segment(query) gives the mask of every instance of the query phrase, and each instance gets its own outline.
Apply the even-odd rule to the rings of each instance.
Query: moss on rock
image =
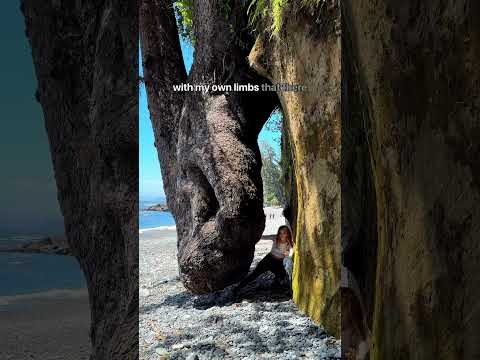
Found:
[[[319,7],[314,14],[306,11],[297,12],[295,17],[284,12],[283,25],[278,37],[259,36],[249,58],[251,65],[274,84],[283,83],[304,85],[308,88],[302,92],[278,92],[284,115],[284,165],[290,161],[292,166],[284,168],[287,198],[289,202],[286,215],[292,226],[296,243],[296,251],[293,278],[293,299],[302,310],[336,336],[340,337],[340,213],[341,207],[340,184],[340,63],[341,48],[339,34],[336,30],[340,15],[336,1],[330,1],[330,6]]]

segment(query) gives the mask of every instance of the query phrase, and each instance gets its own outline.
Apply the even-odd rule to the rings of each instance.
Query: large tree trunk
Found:
[[[42,106],[53,160],[59,201],[64,218],[68,243],[86,276],[91,308],[91,339],[93,347],[91,359],[138,359],[138,144],[138,53],[137,2],[94,1],[70,2],[23,0],[22,5],[38,82],[37,97]]]
[[[185,286],[193,292],[204,293],[220,289],[239,280],[248,270],[253,257],[255,243],[259,240],[264,228],[264,221],[260,154],[256,138],[274,106],[275,96],[267,93],[241,93],[218,91],[205,94],[197,92],[182,93],[173,91],[172,85],[181,83],[202,84],[262,83],[263,79],[252,71],[245,60],[252,41],[244,31],[246,23],[240,1],[233,4],[231,17],[226,18],[222,0],[198,0],[194,2],[195,53],[192,69],[187,80],[183,63],[172,5],[169,0],[142,0],[140,16],[143,64],[150,111],[168,204],[176,221],[178,240],[178,259],[181,278]]]
[[[362,209],[367,213],[350,217],[351,243],[357,251],[346,251],[345,264],[355,276],[360,289],[360,306],[351,303],[350,310],[363,307],[358,334],[370,334],[370,357],[374,359],[474,359],[480,356],[478,337],[480,330],[480,253],[478,237],[480,218],[480,157],[480,67],[480,3],[473,1],[458,1],[343,0],[343,21],[346,44],[345,61],[350,62],[345,78],[357,99],[350,99],[353,106],[343,114],[353,121],[362,120],[365,133],[358,138],[366,144],[359,149],[357,159],[365,158],[365,148],[370,157],[365,166],[357,168],[355,175],[358,179],[366,178],[359,188],[368,189],[372,183],[376,194],[370,197],[351,191],[349,204],[354,204],[355,195],[364,202],[351,211]],[[377,228],[372,232],[362,221],[369,218],[371,213],[375,213]],[[366,262],[355,258],[355,253],[366,258]],[[377,265],[374,272],[369,263]]]

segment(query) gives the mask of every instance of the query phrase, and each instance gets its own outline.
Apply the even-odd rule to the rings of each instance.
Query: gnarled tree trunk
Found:
[[[181,279],[186,287],[197,294],[221,289],[239,280],[248,270],[253,258],[255,244],[259,239],[264,228],[264,221],[260,154],[257,143],[257,137],[275,104],[275,96],[269,93],[233,92],[219,91],[206,93],[173,91],[173,85],[187,82],[191,84],[207,84],[260,83],[265,81],[250,69],[245,59],[252,41],[245,29],[246,21],[240,0],[233,3],[231,14],[226,16],[223,0],[194,0],[194,19],[195,49],[193,66],[188,78],[183,64],[174,12],[171,2],[167,0],[143,0],[140,8],[141,42],[145,80],[149,106],[168,204],[176,221],[178,240],[178,257]]]
[[[47,1],[23,0],[22,5],[38,83],[37,98],[42,106],[51,149],[60,206],[63,214],[69,246],[78,260],[87,280],[91,312],[91,339],[93,348],[91,359],[138,359],[138,121],[138,55],[137,2],[93,1]]]

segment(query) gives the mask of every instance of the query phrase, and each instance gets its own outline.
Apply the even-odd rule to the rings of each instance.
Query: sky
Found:
[[[0,59],[0,200],[0,236],[13,235],[54,235],[63,233],[63,220],[59,208],[48,143],[41,107],[34,96],[37,85],[28,41],[25,35],[24,20],[19,8],[19,1],[8,0],[2,3],[2,10],[0,14],[0,39],[2,46],[2,55]]]
[[[156,149],[154,146],[154,137],[148,109],[145,86],[142,84],[140,89],[139,110],[139,119],[140,123],[139,132],[140,139],[139,160],[140,167],[139,172],[140,176],[139,183],[140,200],[155,200],[163,198],[165,195],[160,170],[160,166]],[[265,125],[258,137],[259,142],[264,141],[272,145],[278,155],[280,152],[280,136],[279,132],[271,131]],[[188,73],[189,72],[193,61],[193,48],[189,42],[180,37],[181,48],[185,65]],[[139,72],[142,77],[143,73],[140,59],[139,63],[140,67]]]

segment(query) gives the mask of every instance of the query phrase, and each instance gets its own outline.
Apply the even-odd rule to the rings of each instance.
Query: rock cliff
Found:
[[[307,90],[299,92],[278,92],[284,116],[284,127],[282,156],[286,182],[286,193],[289,203],[285,214],[293,228],[296,245],[293,291],[294,300],[302,310],[325,327],[329,332],[339,337],[340,331],[340,244],[341,222],[341,163],[340,155],[341,143],[340,92],[341,70],[340,8],[337,1],[328,1],[311,12],[293,0],[283,11],[283,26],[277,35],[270,37],[267,31],[258,37],[249,57],[252,67],[275,84],[285,83],[305,85]]]
[[[343,192],[345,208],[352,214],[346,222],[349,232],[344,241],[343,262],[360,290],[345,300],[342,314],[350,314],[351,324],[356,324],[356,331],[346,334],[353,351],[358,354],[362,340],[367,340],[371,359],[474,359],[480,355],[478,336],[480,329],[479,293],[480,273],[478,230],[480,219],[479,157],[480,149],[480,73],[478,68],[480,52],[480,4],[473,1],[370,1],[342,0],[345,72],[342,81],[349,106],[345,107],[343,126],[350,129],[351,138],[345,140],[357,146],[346,154],[351,161],[344,165],[353,176],[345,182],[346,188],[356,183],[356,188]]]

